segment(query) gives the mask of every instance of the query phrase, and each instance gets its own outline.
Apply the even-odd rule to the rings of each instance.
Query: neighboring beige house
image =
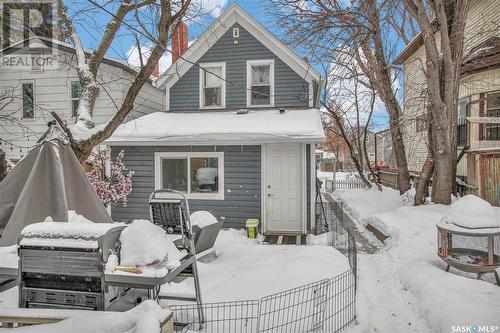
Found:
[[[497,0],[472,0],[466,24],[465,33],[464,60],[461,69],[461,84],[459,94],[459,105],[457,110],[459,147],[457,154],[465,147],[465,155],[459,162],[457,175],[468,184],[468,192],[479,195],[493,204],[498,205],[500,200],[500,26],[499,22],[500,8]],[[427,156],[426,89],[424,72],[425,64],[425,51],[422,45],[422,38],[419,34],[393,62],[398,65],[403,65],[404,73],[404,136],[408,162],[410,171],[419,173]]]
[[[40,37],[33,37],[28,40],[29,45],[25,47],[19,47],[15,44],[8,48],[0,51],[0,96],[7,96],[7,99],[0,100],[0,147],[6,152],[9,159],[16,161],[23,157],[47,129],[47,123],[53,119],[49,112],[55,111],[70,125],[74,123],[76,110],[80,92],[80,84],[75,67],[74,50],[71,46],[56,40]],[[98,74],[99,92],[96,102],[93,118],[96,125],[103,124],[112,117],[120,106],[136,73],[134,69],[121,61],[105,57]],[[134,110],[128,119],[163,110],[164,90],[155,88],[151,82],[146,82],[135,101]],[[53,59],[52,65],[46,60],[40,61],[41,65],[34,61],[28,65],[19,62],[17,67],[15,61],[21,61],[26,54],[45,59]]]

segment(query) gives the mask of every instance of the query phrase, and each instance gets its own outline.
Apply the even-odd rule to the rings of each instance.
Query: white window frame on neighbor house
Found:
[[[19,82],[20,84],[20,100],[21,104],[20,111],[20,119],[24,121],[35,121],[36,119],[36,88],[35,81],[33,80],[23,80]],[[26,84],[31,84],[32,86],[32,101],[33,117],[24,117],[24,106],[23,89],[23,85]]]
[[[274,102],[274,59],[265,59],[261,60],[248,60],[247,63],[247,107],[273,107],[275,103]],[[257,104],[253,105],[251,98],[252,89],[251,76],[251,67],[255,65],[270,65],[270,76],[269,80],[270,90],[270,104]]]
[[[165,159],[187,159],[187,190],[186,197],[189,199],[212,200],[224,200],[224,152],[155,152],[155,189],[162,189],[162,177],[163,179],[161,161]],[[218,189],[217,193],[191,193],[191,158],[218,158]]]
[[[73,80],[70,80],[69,83],[69,106],[70,114],[71,118],[75,118],[76,116],[77,115],[73,113],[73,101],[75,100],[79,100],[80,98],[81,97],[75,98],[73,98],[72,93],[72,86],[73,82],[77,82],[79,83],[81,82],[77,79]],[[76,110],[75,111],[76,113]]]
[[[199,63],[200,68],[199,73],[199,103],[200,109],[221,109],[225,108],[226,104],[226,66],[225,62],[215,62],[211,63]],[[221,106],[204,106],[205,102],[204,89],[204,75],[206,70],[210,72],[210,68],[214,68],[217,67],[221,67],[222,78],[221,95]]]

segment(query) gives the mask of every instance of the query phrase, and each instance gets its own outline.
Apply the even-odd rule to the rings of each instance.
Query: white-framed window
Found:
[[[500,117],[500,91],[496,91],[494,92],[490,92],[486,93],[486,109],[485,116],[490,117]],[[484,129],[485,132],[484,135],[485,140],[500,140],[500,124],[485,124]]]
[[[247,61],[247,106],[251,107],[254,106],[274,106],[274,60],[257,60]]]
[[[75,80],[77,81],[71,81],[70,84],[70,96],[72,117],[76,117],[77,115],[77,111],[79,103],[79,100],[82,92],[81,85],[79,80]]]
[[[239,34],[240,32],[238,27],[234,27],[233,30],[233,38],[239,38],[240,34]]]
[[[172,189],[183,192],[190,199],[224,200],[224,152],[155,152],[155,189]]]
[[[21,115],[22,119],[35,119],[35,86],[33,80],[28,82],[21,82],[21,103],[22,101]]]
[[[225,102],[226,89],[225,78],[225,65],[224,61],[219,63],[208,63],[200,64],[200,108],[210,109],[219,108],[225,108]]]

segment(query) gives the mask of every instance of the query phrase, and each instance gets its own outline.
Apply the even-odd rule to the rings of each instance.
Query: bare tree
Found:
[[[371,87],[370,81],[363,73],[358,65],[354,62],[350,61],[352,59],[346,51],[344,47],[340,47],[335,54],[328,74],[326,78],[325,90],[323,94],[323,105],[330,117],[325,120],[325,127],[327,131],[333,133],[335,137],[342,138],[343,145],[346,146],[354,166],[360,177],[369,189],[372,186],[366,176],[368,172],[372,172],[372,167],[370,163],[367,147],[367,142],[369,130],[373,113],[375,109],[376,94],[372,85]],[[376,177],[373,178],[376,183]],[[380,188],[379,184],[376,185]]]
[[[9,122],[18,122],[17,117],[13,117],[9,114],[5,114],[2,112],[6,107],[8,105],[13,101],[13,95],[11,90],[4,89],[0,94],[0,128],[3,128],[2,124]],[[5,151],[0,147],[0,182],[4,179],[8,172],[8,163]],[[0,138],[0,145],[4,139]]]
[[[341,137],[347,146],[351,159],[358,174],[360,178],[367,187],[371,188],[372,186],[368,179],[367,179],[363,170],[363,160],[361,154],[360,156],[361,151],[355,146],[357,146],[352,140],[354,136],[347,131],[344,121],[343,116],[344,113],[341,107],[334,102],[332,101],[328,104],[323,104],[324,107],[333,120],[333,126],[326,126],[327,131],[332,131],[337,128],[338,132],[336,134]]]
[[[400,193],[407,191],[410,187],[409,174],[401,127],[402,111],[398,101],[393,83],[396,76],[390,65],[397,42],[392,44],[388,42],[387,36],[396,30],[395,35],[406,36],[400,40],[404,43],[410,41],[416,32],[413,22],[413,18],[409,17],[399,1],[387,1],[379,2],[375,0],[345,2],[334,0],[316,0],[309,2],[290,0],[272,0],[280,9],[280,25],[286,28],[289,36],[293,38],[296,43],[304,43],[311,49],[318,61],[330,61],[335,50],[341,45],[348,45],[352,58],[358,65],[369,79],[371,84],[384,104],[388,114],[394,153],[400,181]]]
[[[58,0],[58,15],[61,19],[63,28],[75,49],[77,69],[82,91],[77,112],[77,124],[90,130],[95,126],[91,115],[94,108],[98,90],[96,78],[101,64],[117,35],[119,29],[123,26],[148,39],[154,46],[150,51],[147,59],[138,70],[128,89],[123,101],[112,118],[102,129],[95,131],[88,139],[78,140],[74,137],[70,126],[56,113],[52,111],[52,114],[68,137],[71,145],[80,162],[86,160],[95,146],[110,137],[115,130],[126,118],[133,109],[135,100],[142,86],[146,83],[163,53],[167,51],[167,43],[169,39],[169,34],[186,14],[192,0],[127,0],[121,1],[117,9],[113,13],[104,6],[93,1],[89,1],[94,5],[111,16],[97,48],[88,56],[84,50],[83,45],[74,25],[74,20],[69,14],[63,0]],[[133,27],[125,21],[126,15],[133,16],[137,27]],[[142,22],[145,10],[148,10],[148,23]]]
[[[432,199],[434,203],[449,204],[454,190],[457,154],[457,118],[456,113],[460,80],[460,69],[462,62],[465,24],[470,4],[470,0],[444,1],[404,0],[405,7],[417,22],[420,28],[425,52],[425,73],[428,97],[428,111],[430,115],[430,143],[433,165],[433,174]]]

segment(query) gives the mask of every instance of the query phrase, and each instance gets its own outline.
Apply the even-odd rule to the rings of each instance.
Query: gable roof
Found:
[[[310,65],[289,48],[280,40],[238,5],[234,2],[214,23],[201,34],[179,59],[168,68],[154,83],[158,87],[171,86],[190,69],[193,64],[197,62],[235,23],[239,24],[262,43],[266,47],[278,56],[287,65],[308,82],[316,81],[320,81],[320,74]]]

